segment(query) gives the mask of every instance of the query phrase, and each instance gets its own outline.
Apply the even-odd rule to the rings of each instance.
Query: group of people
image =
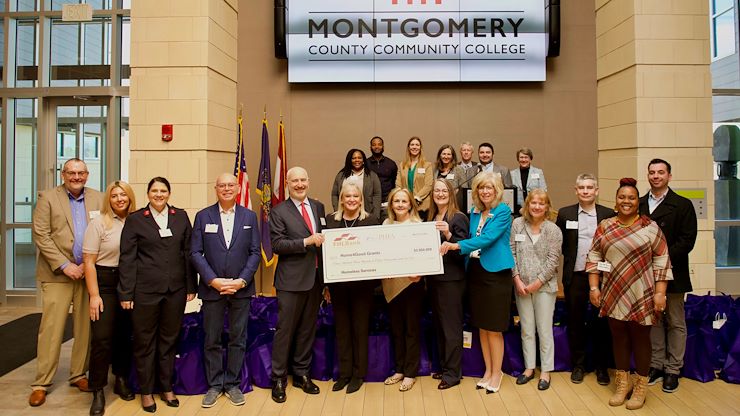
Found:
[[[530,165],[534,155],[528,147],[517,151],[518,168],[510,170],[493,163],[493,147],[489,142],[478,145],[479,164],[472,161],[473,147],[467,142],[460,145],[461,162],[450,144],[440,147],[435,164],[424,159],[420,137],[409,138],[404,159],[399,165],[384,155],[383,138],[373,137],[370,158],[360,149],[351,149],[332,187],[332,212],[327,214],[322,202],[309,197],[309,173],[299,166],[288,169],[286,183],[290,198],[271,209],[269,216],[272,251],[280,257],[273,275],[279,310],[272,352],[272,399],[279,403],[286,401],[287,375],[292,374],[292,385],[311,395],[320,391],[309,375],[318,313],[322,299],[333,304],[340,373],[331,390],[350,394],[360,390],[367,372],[369,324],[374,292],[379,286],[388,304],[396,370],[384,382],[406,392],[414,387],[420,361],[422,307],[426,296],[431,307],[438,344],[440,372],[432,374],[442,391],[461,383],[464,305],[469,305],[471,326],[479,328],[485,372],[475,387],[496,394],[503,380],[504,333],[510,326],[512,296],[519,312],[525,369],[515,382],[524,385],[536,377],[536,358],[540,352],[539,391],[549,389],[554,366],[553,315],[558,288],[558,263],[563,255],[563,286],[568,314],[568,336],[573,368],[571,382],[582,383],[586,370],[586,340],[592,337],[597,383],[610,385],[608,367],[616,368],[616,389],[608,404],[637,410],[645,402],[646,386],[662,380],[664,392],[676,391],[686,338],[683,308],[684,292],[692,291],[687,260],[698,232],[693,204],[670,189],[671,167],[667,160],[653,159],[648,166],[649,193],[640,198],[635,179],[621,179],[613,209],[596,204],[599,188],[595,176],[581,173],[574,184],[577,203],[554,211],[542,170]],[[111,182],[103,195],[85,186],[88,173],[83,160],[71,159],[64,164],[61,186],[40,193],[33,217],[34,238],[39,250],[37,267],[44,309],[39,334],[38,373],[29,402],[33,407],[43,404],[57,366],[67,308],[74,304],[74,343],[69,383],[93,394],[90,415],[103,415],[105,407],[104,389],[111,363],[115,377],[114,392],[126,401],[134,398],[128,382],[132,354],[141,391],[141,406],[146,412],[156,412],[155,391],[167,406],[179,406],[171,384],[176,344],[186,302],[198,295],[203,302],[205,369],[209,387],[201,406],[211,408],[224,393],[235,406],[246,402],[240,388],[250,301],[255,292],[254,275],[260,264],[260,236],[255,212],[235,203],[238,186],[235,176],[223,173],[215,180],[216,203],[198,212],[192,227],[186,212],[167,203],[172,189],[166,178],[154,177],[147,186],[147,205],[137,210],[133,189],[123,181]],[[444,274],[431,276],[410,276],[323,285],[322,229],[432,221],[439,233]],[[505,188],[517,188],[520,211],[515,216],[503,201]],[[228,322],[228,347],[224,361],[221,344],[225,318]],[[599,316],[587,326],[589,301]],[[460,209],[469,191],[473,202],[467,213]],[[630,357],[634,355],[636,374],[630,377]],[[89,383],[85,375],[90,340]]]

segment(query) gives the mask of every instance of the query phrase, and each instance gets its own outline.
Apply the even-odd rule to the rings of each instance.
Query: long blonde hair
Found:
[[[418,140],[420,148],[420,152],[418,157],[417,166],[422,166],[422,167],[426,164],[426,160],[423,154],[423,145],[421,139],[417,136],[413,136],[408,140],[403,163],[402,161],[401,167],[402,169],[411,167],[411,156],[409,150],[409,144],[414,140]]]
[[[334,215],[334,219],[337,221],[341,221],[343,216],[344,210],[342,202],[343,197],[345,193],[353,189],[358,193],[360,200],[360,210],[359,220],[361,221],[367,218],[369,214],[365,211],[364,204],[364,196],[360,185],[359,180],[354,177],[349,177],[344,180],[339,194],[339,199],[338,208]]]
[[[111,194],[115,188],[120,188],[125,192],[129,199],[129,206],[127,212],[129,214],[136,211],[136,205],[134,191],[128,183],[123,181],[114,181],[107,186],[104,197],[104,202],[101,209],[102,220],[106,230],[111,229],[113,222],[113,218],[114,212],[110,203]]]
[[[394,188],[390,193],[388,197],[388,204],[387,208],[388,222],[392,224],[397,222],[397,218],[395,213],[392,207],[392,202],[395,196],[399,193],[405,193],[409,201],[411,208],[409,214],[411,222],[421,222],[421,218],[420,218],[414,197],[411,194],[407,189],[403,188]]]
[[[501,174],[490,171],[485,171],[477,174],[474,178],[471,187],[473,191],[472,194],[473,204],[480,212],[484,211],[488,208],[493,209],[501,202],[503,198],[504,186],[502,181]],[[494,201],[490,207],[486,207],[484,203],[480,199],[478,192],[478,188],[485,185],[492,185],[495,191]]]

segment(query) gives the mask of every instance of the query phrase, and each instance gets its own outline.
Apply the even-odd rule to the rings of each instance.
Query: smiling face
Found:
[[[88,178],[89,173],[86,164],[81,161],[67,161],[63,167],[62,174],[63,183],[68,192],[76,196],[83,192],[85,186]]]
[[[490,164],[493,158],[493,151],[490,147],[486,146],[481,146],[478,151],[479,162],[485,165]]]
[[[538,220],[544,219],[545,216],[549,209],[548,204],[542,196],[536,195],[538,196],[533,196],[529,202],[527,209],[528,209],[529,213],[533,219]]]
[[[411,208],[411,203],[409,198],[407,192],[397,192],[393,197],[391,201],[391,207],[398,221],[404,221],[408,216],[410,212]]]
[[[109,201],[111,209],[120,217],[124,215],[128,211],[130,204],[130,199],[127,193],[123,189],[119,187],[114,187],[111,192]]]
[[[351,161],[352,169],[355,171],[359,171],[363,169],[364,167],[364,158],[361,152],[355,151],[352,156]]]
[[[298,201],[304,201],[307,195],[307,192],[309,188],[309,179],[306,171],[301,168],[293,168],[288,171],[287,178],[287,182],[289,194],[290,197]]]
[[[520,167],[522,168],[526,168],[530,167],[531,161],[531,159],[529,155],[523,153],[519,153],[518,156],[518,162]]]
[[[594,180],[586,179],[581,181],[577,182],[575,189],[576,194],[581,205],[589,206],[594,203],[599,190],[597,184]]]
[[[441,151],[440,155],[440,159],[445,166],[446,166],[451,163],[453,158],[451,149],[447,148],[446,148]]]
[[[448,205],[450,201],[450,195],[449,190],[445,183],[441,181],[435,181],[433,189],[433,200],[434,202],[440,210]]]
[[[160,212],[166,207],[168,201],[170,196],[170,192],[164,183],[155,181],[150,188],[147,193],[149,201],[151,207]]]
[[[496,190],[493,184],[489,182],[483,182],[479,184],[477,190],[480,202],[487,207],[491,207],[496,197]]]
[[[227,208],[231,207],[235,202],[238,190],[238,183],[236,178],[230,174],[223,174],[218,177],[215,186],[217,199],[222,207]]]
[[[463,144],[460,148],[460,154],[463,162],[468,163],[471,161],[473,153],[473,149],[472,145]]]
[[[371,140],[371,151],[373,155],[379,157],[383,154],[384,150],[384,144],[382,139],[378,138],[375,138]]]
[[[639,204],[639,196],[637,190],[630,186],[623,186],[617,191],[616,198],[616,206],[618,214],[623,217],[632,217],[638,212]]]
[[[667,166],[663,163],[657,163],[649,165],[648,170],[648,178],[651,188],[654,193],[661,193],[667,189],[669,183],[672,178],[672,174],[668,172]]]
[[[342,206],[345,213],[351,217],[358,212],[360,208],[362,200],[362,195],[356,186],[347,186],[343,191],[340,200]]]
[[[409,142],[408,147],[408,151],[411,157],[415,158],[419,156],[421,152],[421,144],[420,140],[416,139],[413,139]]]

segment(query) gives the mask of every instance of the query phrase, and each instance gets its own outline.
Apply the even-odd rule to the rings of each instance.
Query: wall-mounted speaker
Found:
[[[560,53],[560,39],[561,35],[560,12],[560,0],[547,0],[545,11],[546,30],[547,40],[547,57],[557,57]]]
[[[279,59],[287,59],[286,36],[286,14],[287,10],[286,5],[286,0],[274,0],[274,41],[275,57]]]

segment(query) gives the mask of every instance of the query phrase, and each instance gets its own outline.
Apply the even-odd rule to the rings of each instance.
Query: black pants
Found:
[[[100,390],[106,386],[108,378],[108,370],[111,365],[114,375],[129,378],[132,350],[132,340],[131,317],[130,311],[121,308],[116,289],[118,284],[119,277],[117,268],[96,266],[97,278],[100,296],[103,302],[103,312],[100,312],[99,319],[91,323],[91,349],[89,367],[89,386],[91,390]]]
[[[272,358],[272,371],[273,379],[286,378],[290,366],[294,375],[299,376],[309,375],[311,366],[312,348],[315,338],[317,316],[321,301],[321,289],[324,283],[319,283],[320,278],[318,275],[312,290],[296,292],[277,290],[278,303],[278,321],[273,343]]]
[[[609,324],[613,337],[613,342],[614,356],[617,370],[630,371],[630,358],[634,354],[636,373],[641,376],[647,376],[649,371],[651,355],[652,352],[650,334],[652,326],[647,326],[631,321],[625,321],[609,318]]]
[[[358,378],[364,378],[367,373],[368,357],[369,322],[373,301],[373,291],[378,281],[361,281],[331,284],[330,291],[334,314],[339,363],[339,376],[343,378],[353,377]]]
[[[572,281],[564,288],[564,292],[568,317],[567,330],[572,364],[574,368],[579,367],[585,370],[585,351],[587,339],[591,337],[593,341],[593,355],[594,367],[598,370],[605,370],[611,366],[612,351],[611,335],[607,318],[593,317],[591,329],[586,326],[587,319],[587,307],[589,303],[589,289],[588,274],[584,272],[574,272]]]
[[[393,339],[395,364],[395,371],[407,377],[416,377],[420,363],[421,321],[424,292],[423,281],[412,284],[405,289],[389,303],[389,308],[391,331]]]
[[[205,333],[204,350],[206,377],[210,388],[220,391],[227,391],[233,387],[239,388],[241,381],[241,371],[245,355],[247,339],[247,326],[251,301],[250,297],[237,298],[230,296],[222,296],[216,300],[204,300],[202,306]],[[225,315],[228,309],[229,328],[228,333],[229,337],[226,364],[224,368],[222,337]]]
[[[173,369],[178,337],[183,318],[186,299],[185,289],[163,294],[148,294],[135,297],[132,318],[134,334],[134,355],[138,377],[141,388],[141,394],[152,394],[157,387],[162,392],[172,392]]]
[[[465,288],[465,280],[444,281],[440,280],[427,279],[427,284],[433,317],[442,371],[442,379],[451,385],[459,382],[461,377],[461,365],[463,342],[463,299]]]

